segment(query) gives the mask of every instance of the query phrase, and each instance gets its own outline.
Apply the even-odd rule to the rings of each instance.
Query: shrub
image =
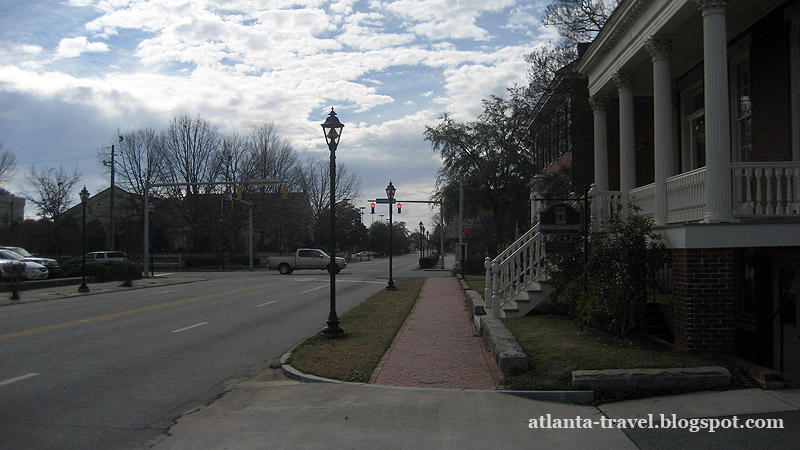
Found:
[[[620,220],[620,213],[606,223],[606,231],[591,234],[589,241],[589,255],[588,264],[584,269],[581,243],[581,252],[569,256],[559,255],[548,259],[553,281],[558,290],[567,300],[570,312],[581,320],[619,336],[625,336],[641,325],[639,321],[643,318],[643,310],[646,299],[646,281],[650,272],[667,260],[668,254],[658,235],[652,232],[652,219],[632,213],[627,221]],[[583,276],[587,277],[587,291],[584,292]]]
[[[434,267],[439,261],[439,255],[434,255],[430,256],[419,258],[419,269],[426,269]]]
[[[91,260],[86,260],[86,276],[93,278],[96,282],[113,281],[130,281],[142,278],[142,270],[140,266],[127,262],[112,262],[102,263]],[[65,262],[61,267],[61,269],[65,277],[79,277],[83,276],[82,265],[83,261],[82,258],[74,258]]]

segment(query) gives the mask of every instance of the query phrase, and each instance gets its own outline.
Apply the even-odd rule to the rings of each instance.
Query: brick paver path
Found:
[[[402,386],[472,389],[499,389],[499,370],[490,353],[486,350],[471,321],[458,279],[450,277],[427,279],[415,306],[369,382],[376,384]]]

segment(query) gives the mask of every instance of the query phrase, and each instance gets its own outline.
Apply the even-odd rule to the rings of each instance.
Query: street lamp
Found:
[[[396,190],[391,181],[385,190],[389,201],[389,280],[387,285],[386,290],[396,290],[392,276],[392,257],[393,253],[392,244],[393,239],[392,224],[392,214],[393,206]]]
[[[323,124],[321,124],[330,153],[330,262],[327,268],[330,275],[330,310],[326,328],[322,329],[323,334],[331,336],[342,335],[344,331],[339,324],[339,319],[336,312],[335,297],[336,292],[335,287],[335,275],[339,271],[339,267],[336,261],[336,246],[335,193],[335,176],[336,172],[335,159],[335,152],[338,146],[344,125],[338,119],[332,107],[328,117]]]
[[[86,282],[86,207],[90,195],[85,185],[79,194],[82,206],[82,229],[82,252],[83,256],[82,263],[82,282],[77,291],[83,293],[91,292]]]
[[[424,257],[422,240],[422,236],[424,228],[424,224],[421,220],[419,223],[419,231],[420,235],[419,239],[420,257],[420,259]]]

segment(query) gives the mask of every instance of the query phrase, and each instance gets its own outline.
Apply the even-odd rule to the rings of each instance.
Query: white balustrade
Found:
[[[538,277],[544,274],[544,248],[542,235],[539,231],[539,225],[537,224],[493,260],[485,260],[486,275],[485,298],[487,304],[491,304],[492,314],[496,317],[500,317],[500,309],[531,284]],[[489,295],[491,291],[491,303]]]
[[[641,216],[653,217],[655,210],[655,185],[653,183],[646,185],[629,190],[629,196],[631,204],[638,206],[640,210],[638,214]]]
[[[800,215],[800,162],[736,162],[731,164],[732,171],[734,211],[737,216],[767,216]]]
[[[667,223],[679,223],[693,221],[698,221],[704,218],[706,210],[706,168],[703,167],[670,177],[666,179],[667,201]]]

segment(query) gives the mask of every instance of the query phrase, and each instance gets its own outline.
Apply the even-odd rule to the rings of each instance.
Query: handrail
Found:
[[[544,249],[542,235],[539,231],[539,225],[536,224],[499,255],[492,260],[487,257],[484,264],[486,271],[485,298],[488,304],[490,299],[492,312],[495,317],[500,317],[500,309],[523,291],[540,276],[544,274]]]

